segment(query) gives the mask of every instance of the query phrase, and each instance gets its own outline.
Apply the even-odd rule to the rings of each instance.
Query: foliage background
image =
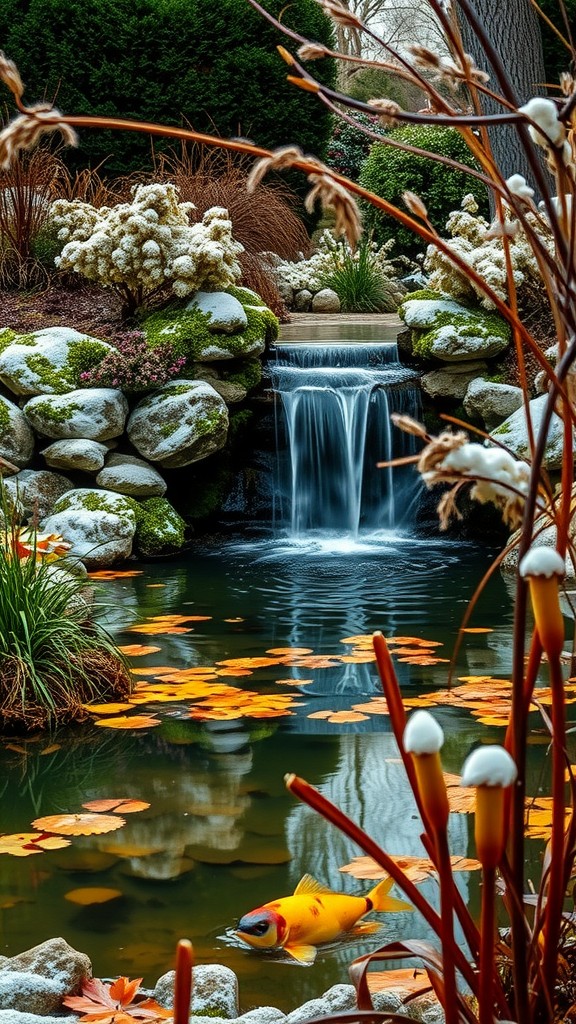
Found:
[[[176,125],[189,124],[197,130],[225,136],[248,136],[261,146],[274,147],[290,141],[323,158],[331,129],[331,115],[320,107],[315,96],[303,94],[286,81],[286,66],[275,50],[284,38],[243,0],[219,0],[218,4],[197,0],[0,0],[0,37],[4,52],[18,64],[26,87],[26,102],[53,100],[65,113],[119,116]],[[106,131],[82,132],[78,151],[67,151],[66,159],[72,167],[94,166],[106,159],[105,174],[123,174],[150,164],[150,139],[144,135]],[[286,24],[327,45],[332,45],[332,31],[329,21],[314,0],[267,0],[266,7]],[[335,84],[335,65],[330,59],[318,61],[318,76],[328,84]]]

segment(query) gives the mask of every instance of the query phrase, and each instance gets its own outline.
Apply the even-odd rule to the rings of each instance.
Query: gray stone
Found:
[[[203,380],[210,384],[220,395],[227,405],[235,404],[243,401],[247,396],[247,390],[243,386],[232,381],[221,380],[215,371],[207,367],[205,368],[196,368],[194,371],[194,379],[199,380]]]
[[[197,309],[210,316],[209,328],[211,331],[231,334],[245,330],[248,324],[247,316],[241,303],[233,296],[226,292],[210,292],[198,291],[186,305],[185,310],[192,310]]]
[[[292,306],[294,298],[294,289],[289,283],[281,279],[277,279],[276,284],[277,282],[278,291],[281,298],[289,308]]]
[[[93,976],[89,958],[71,947],[61,938],[53,938],[5,961],[0,966],[0,1009],[5,1010],[17,1010],[46,1015],[50,1014],[61,1008],[62,998],[79,990],[83,981]]]
[[[0,379],[14,394],[25,395],[62,394],[72,390],[77,386],[77,371],[74,359],[74,351],[81,344],[83,352],[89,345],[92,350],[91,361],[94,366],[107,354],[116,350],[109,344],[66,327],[50,327],[28,334],[17,336],[0,354]]]
[[[240,1016],[237,1021],[237,1024],[272,1024],[286,1019],[286,1014],[277,1008],[269,1006],[261,1006],[253,1009]]]
[[[115,453],[109,456],[105,466],[97,475],[96,482],[98,486],[125,495],[144,498],[164,495],[167,488],[166,482],[156,469],[144,460],[133,456]]]
[[[69,1014],[56,1016],[48,1015],[39,1015],[29,1012],[21,1012],[13,1009],[7,1010],[0,1009],[0,1024],[77,1024],[78,1016]]]
[[[84,438],[72,438],[64,440],[57,441],[50,445],[41,452],[46,462],[50,466],[57,468],[77,470],[87,472],[97,472],[103,467],[105,458],[108,452],[108,447],[100,442]]]
[[[407,1014],[407,1011],[400,996],[397,991],[389,991],[383,990],[372,993],[372,1000],[374,1007],[377,1012],[392,1012],[402,1014]]]
[[[479,374],[486,372],[487,366],[484,361],[476,361],[449,365],[422,375],[421,382],[423,389],[433,398],[452,398],[460,400],[464,397],[472,381],[477,378]]]
[[[295,293],[293,305],[294,311],[301,312],[308,312],[310,309],[312,301],[312,293],[307,289],[301,289]]]
[[[524,408],[520,408],[492,431],[494,438],[503,443],[517,457],[526,460],[530,459],[530,451],[525,412]],[[553,412],[551,419],[544,459],[544,464],[548,469],[558,468],[562,465],[563,449],[563,424],[561,419]],[[530,413],[535,435],[538,434],[545,407],[548,400],[547,395],[542,395],[529,402]]]
[[[409,328],[420,330],[426,330],[437,326],[438,317],[445,313],[456,314],[468,313],[468,309],[449,297],[438,293],[438,299],[411,299],[409,294],[400,307],[399,314]]]
[[[506,384],[488,381],[481,377],[471,381],[464,398],[464,407],[468,415],[480,417],[484,422],[488,430],[492,430],[523,405],[523,393],[521,388]]]
[[[428,288],[429,278],[420,271],[416,271],[401,278],[400,283],[409,293]]]
[[[211,965],[199,965],[194,967],[194,982],[190,1007],[192,1014],[211,1018],[218,1017],[225,1020],[237,1019],[239,1013],[238,998],[238,982],[235,973],[228,967],[217,964]],[[170,971],[159,979],[154,990],[154,998],[163,1006],[172,1008],[174,1000],[174,985],[175,971]]]
[[[314,294],[311,305],[312,312],[317,313],[339,313],[341,306],[339,297],[333,289],[328,288],[324,288]]]
[[[31,460],[34,452],[35,440],[34,434],[23,412],[10,400],[0,394],[0,456],[20,468],[25,467]]]
[[[65,476],[45,470],[34,471],[27,469],[5,480],[4,485],[6,489],[18,502],[21,513],[25,518],[36,517],[43,518],[50,514],[56,501],[65,493],[73,488],[73,483]]]
[[[200,381],[177,379],[165,385],[139,402],[129,419],[127,430],[130,441],[144,458],[168,468],[177,468],[201,460],[224,446],[227,438],[228,414],[225,402],[210,384]]]
[[[52,514],[40,524],[41,531],[59,533],[72,545],[70,555],[79,559],[90,569],[103,568],[125,560],[131,555],[136,526],[136,516],[127,498],[115,492],[85,488],[70,491],[57,501]]]
[[[339,984],[333,986],[323,994],[320,998],[309,1001],[287,1015],[287,1024],[298,1024],[317,1016],[324,1016],[341,1011],[352,1010],[356,1008],[356,995],[354,986],[345,984]]]
[[[32,427],[39,433],[51,438],[60,439],[76,438],[102,441],[122,435],[128,412],[128,402],[120,390],[106,388],[72,390],[64,395],[47,394],[30,399],[24,407],[24,415]]]

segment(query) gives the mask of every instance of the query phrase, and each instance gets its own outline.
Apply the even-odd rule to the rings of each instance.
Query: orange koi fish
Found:
[[[283,948],[288,954],[301,963],[313,964],[317,953],[316,944],[330,942],[346,933],[369,934],[378,930],[380,925],[374,921],[356,925],[368,912],[394,912],[412,910],[412,905],[387,895],[394,882],[391,878],[383,880],[366,896],[354,896],[335,892],[306,874],[297,885],[293,895],[267,903],[242,917],[234,934],[251,946],[257,948]]]

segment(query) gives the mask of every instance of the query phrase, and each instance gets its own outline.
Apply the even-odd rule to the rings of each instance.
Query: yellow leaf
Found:
[[[101,887],[85,887],[72,890],[65,894],[65,899],[69,901],[82,906],[86,906],[105,903],[118,898],[123,895],[121,891],[116,889]]]

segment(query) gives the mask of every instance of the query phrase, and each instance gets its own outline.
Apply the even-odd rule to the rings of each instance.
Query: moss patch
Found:
[[[0,395],[0,435],[10,427],[10,414],[8,402]]]
[[[188,367],[195,362],[202,361],[205,350],[215,346],[228,351],[231,358],[241,358],[245,353],[247,348],[262,340],[269,343],[277,338],[279,330],[279,320],[267,306],[246,305],[247,326],[243,332],[231,335],[213,334],[210,329],[211,316],[197,309],[185,310],[173,304],[165,309],[159,310],[144,318],[141,324],[149,345],[153,348],[168,341],[172,344],[176,355],[186,357]],[[244,293],[246,289],[233,289]]]
[[[238,369],[223,375],[223,379],[231,383],[237,384],[249,392],[259,386],[262,378],[262,365],[258,359],[242,361],[239,365]]]
[[[61,368],[56,368],[47,357],[40,352],[35,352],[25,357],[24,361],[29,370],[36,376],[42,386],[48,389],[55,394],[64,394],[81,386],[80,376],[82,372],[95,368],[109,351],[108,347],[96,340],[83,339],[69,343],[67,363]],[[34,335],[22,336],[17,339],[17,344],[35,344]],[[32,342],[23,341],[27,337],[32,338]]]
[[[81,407],[78,403],[72,402],[58,408],[48,401],[35,403],[34,412],[49,423],[60,424],[66,423]]]
[[[9,328],[4,328],[0,330],[0,353],[11,344],[17,336],[17,333]]]
[[[159,497],[154,497],[137,504],[137,522],[135,538],[136,545],[143,556],[150,555],[157,555],[163,552],[177,550],[182,547],[185,541],[185,532],[186,524],[173,507],[166,499]]]
[[[430,358],[432,354],[432,349],[439,330],[446,326],[453,326],[462,338],[471,337],[479,337],[485,339],[493,337],[501,338],[504,342],[509,343],[511,334],[508,324],[496,313],[477,313],[472,310],[468,313],[459,313],[447,311],[439,311],[435,317],[433,326],[424,330],[412,330],[412,348],[413,354],[422,358]]]

